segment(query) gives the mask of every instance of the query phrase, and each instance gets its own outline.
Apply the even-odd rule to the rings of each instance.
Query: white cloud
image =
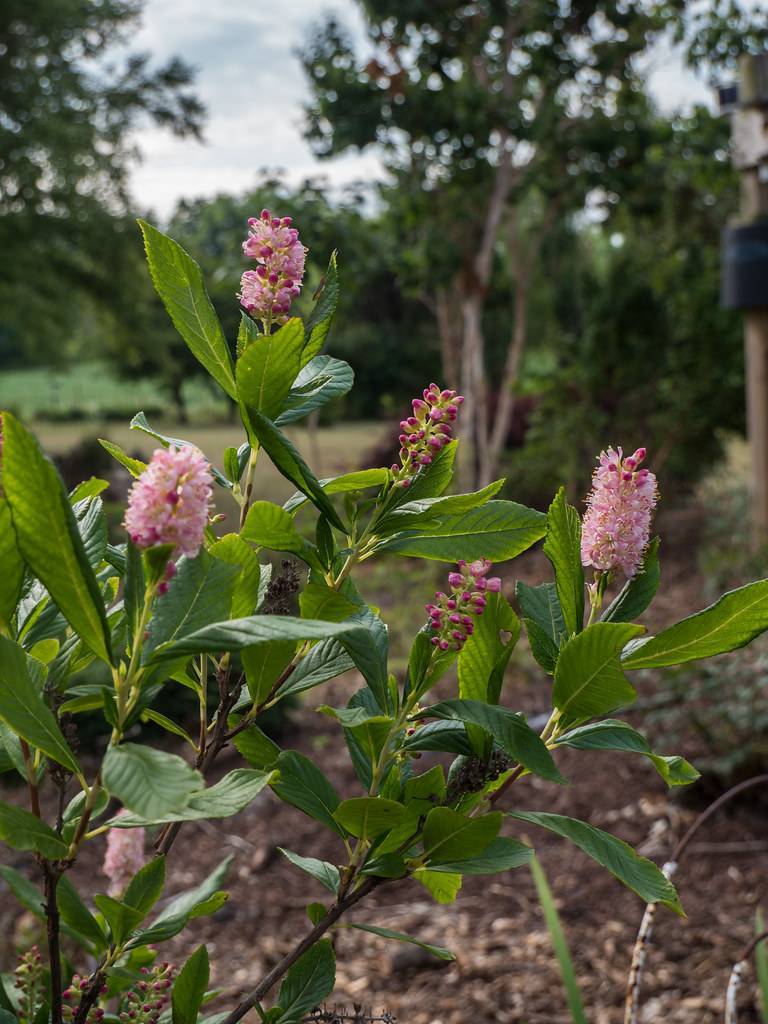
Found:
[[[209,110],[204,144],[179,139],[148,125],[136,135],[144,160],[132,173],[132,188],[139,203],[162,217],[168,216],[179,198],[241,191],[253,186],[259,168],[284,168],[288,179],[295,183],[310,175],[324,175],[334,184],[383,177],[382,165],[374,150],[326,161],[317,161],[301,134],[302,106],[309,96],[296,50],[305,42],[313,24],[327,9],[336,12],[361,42],[365,36],[358,6],[351,0],[336,0],[325,8],[313,0],[290,0],[283,4],[261,0],[148,0],[140,30],[131,40],[131,49],[149,50],[158,61],[178,53],[198,69],[197,92]],[[708,99],[709,90],[687,70],[674,50],[660,46],[651,58],[651,89],[664,110]]]

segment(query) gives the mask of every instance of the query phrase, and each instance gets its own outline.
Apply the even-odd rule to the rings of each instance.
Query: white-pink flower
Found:
[[[208,521],[213,479],[208,462],[197,447],[185,446],[181,448],[156,449],[149,464],[132,486],[123,524],[137,548],[145,549],[164,544],[174,544],[175,552],[194,557],[200,549]]]
[[[621,569],[630,579],[638,572],[649,540],[651,517],[658,498],[655,475],[646,469],[638,469],[646,456],[646,448],[640,448],[625,459],[621,447],[601,452],[593,478],[593,489],[587,499],[587,508],[582,527],[581,556],[583,565],[605,572]]]
[[[145,828],[140,827],[131,829],[111,828],[107,834],[107,847],[102,868],[103,873],[109,878],[108,895],[118,898],[122,895],[133,876],[144,866],[146,859],[144,851],[145,839]],[[129,813],[124,809],[119,812],[118,817]]]
[[[249,236],[243,244],[244,254],[257,263],[256,269],[244,272],[241,279],[241,289],[238,295],[242,306],[255,318],[281,323],[287,318],[293,298],[299,294],[304,273],[306,250],[300,241],[298,231],[292,227],[291,217],[275,218],[265,208],[259,218],[249,218]]]

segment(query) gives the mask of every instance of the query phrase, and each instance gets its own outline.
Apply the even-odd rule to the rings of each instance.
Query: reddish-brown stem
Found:
[[[63,870],[44,859],[42,866],[44,877],[44,891],[51,988],[51,1014],[52,1024],[62,1024],[63,1005],[62,1000],[62,984],[59,913],[57,899],[57,886]]]
[[[39,800],[39,793],[35,771],[30,749],[25,739],[19,738],[20,745],[25,765],[30,801],[30,806],[33,814],[41,819],[41,812]]]
[[[694,836],[703,825],[726,803],[746,790],[754,786],[768,783],[768,773],[747,780],[734,786],[724,793],[702,812],[675,847],[671,859],[674,863],[678,864]]]

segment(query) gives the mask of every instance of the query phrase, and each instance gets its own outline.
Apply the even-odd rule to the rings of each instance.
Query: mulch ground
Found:
[[[334,933],[338,967],[334,1001],[346,1005],[361,1004],[392,1013],[400,1024],[556,1024],[570,1021],[550,940],[527,868],[485,878],[467,878],[456,904],[438,906],[416,882],[387,884],[353,912],[352,920],[393,928],[452,949],[458,959],[447,964],[424,954],[418,949],[345,928]],[[186,825],[169,858],[169,894],[196,884],[227,854],[234,855],[228,886],[232,898],[213,918],[195,920],[183,935],[163,946],[162,956],[180,961],[201,942],[207,943],[220,996],[210,1009],[230,1008],[307,930],[306,903],[327,898],[329,893],[286,861],[275,847],[334,861],[342,857],[342,847],[311,820],[277,800],[270,791],[233,820]],[[725,988],[731,965],[753,933],[756,907],[768,907],[765,801],[754,798],[732,806],[703,831],[689,851],[676,879],[687,918],[660,910],[644,978],[641,1023],[713,1024],[722,1020]],[[640,900],[572,846],[546,833],[527,827],[513,832],[532,841],[553,888],[574,958],[588,1018],[594,1024],[621,1023],[627,970],[643,907]],[[621,837],[660,864],[697,814],[695,786],[684,798],[669,792],[644,758],[564,750],[558,762],[570,785],[564,788],[526,777],[509,792],[507,806],[553,811],[582,818]],[[360,793],[338,728],[313,708],[323,702],[341,706],[358,683],[346,677],[309,694],[303,707],[294,712],[280,745],[313,755],[344,797]],[[707,603],[693,565],[664,565],[665,592],[655,606],[648,625],[657,627]],[[524,672],[518,659],[509,674],[503,702],[531,712],[546,708],[545,676]],[[34,930],[7,892],[0,897],[1,953],[6,970],[12,963],[13,940]],[[84,851],[72,878],[92,887],[103,850],[97,841]],[[756,1024],[760,1019],[752,980],[746,979],[739,1024]],[[532,580],[542,578],[538,555],[515,563],[516,574]],[[5,851],[11,863],[35,877],[35,866],[27,855]],[[638,682],[642,693],[651,693],[656,682],[650,674]],[[216,768],[221,773],[237,763],[225,755]],[[683,520],[678,525],[683,537],[696,525]]]

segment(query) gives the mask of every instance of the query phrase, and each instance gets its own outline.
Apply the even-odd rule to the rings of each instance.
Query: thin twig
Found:
[[[62,983],[60,937],[60,923],[57,896],[57,886],[63,870],[44,859],[41,863],[44,877],[44,891],[50,973],[51,995],[51,1014],[52,1024],[62,1024],[63,1005],[62,996],[63,987]]]
[[[737,998],[742,978],[749,965],[751,958],[757,946],[768,938],[768,931],[764,931],[752,939],[747,945],[734,965],[731,971],[726,992],[725,1009],[725,1024],[737,1024]]]

